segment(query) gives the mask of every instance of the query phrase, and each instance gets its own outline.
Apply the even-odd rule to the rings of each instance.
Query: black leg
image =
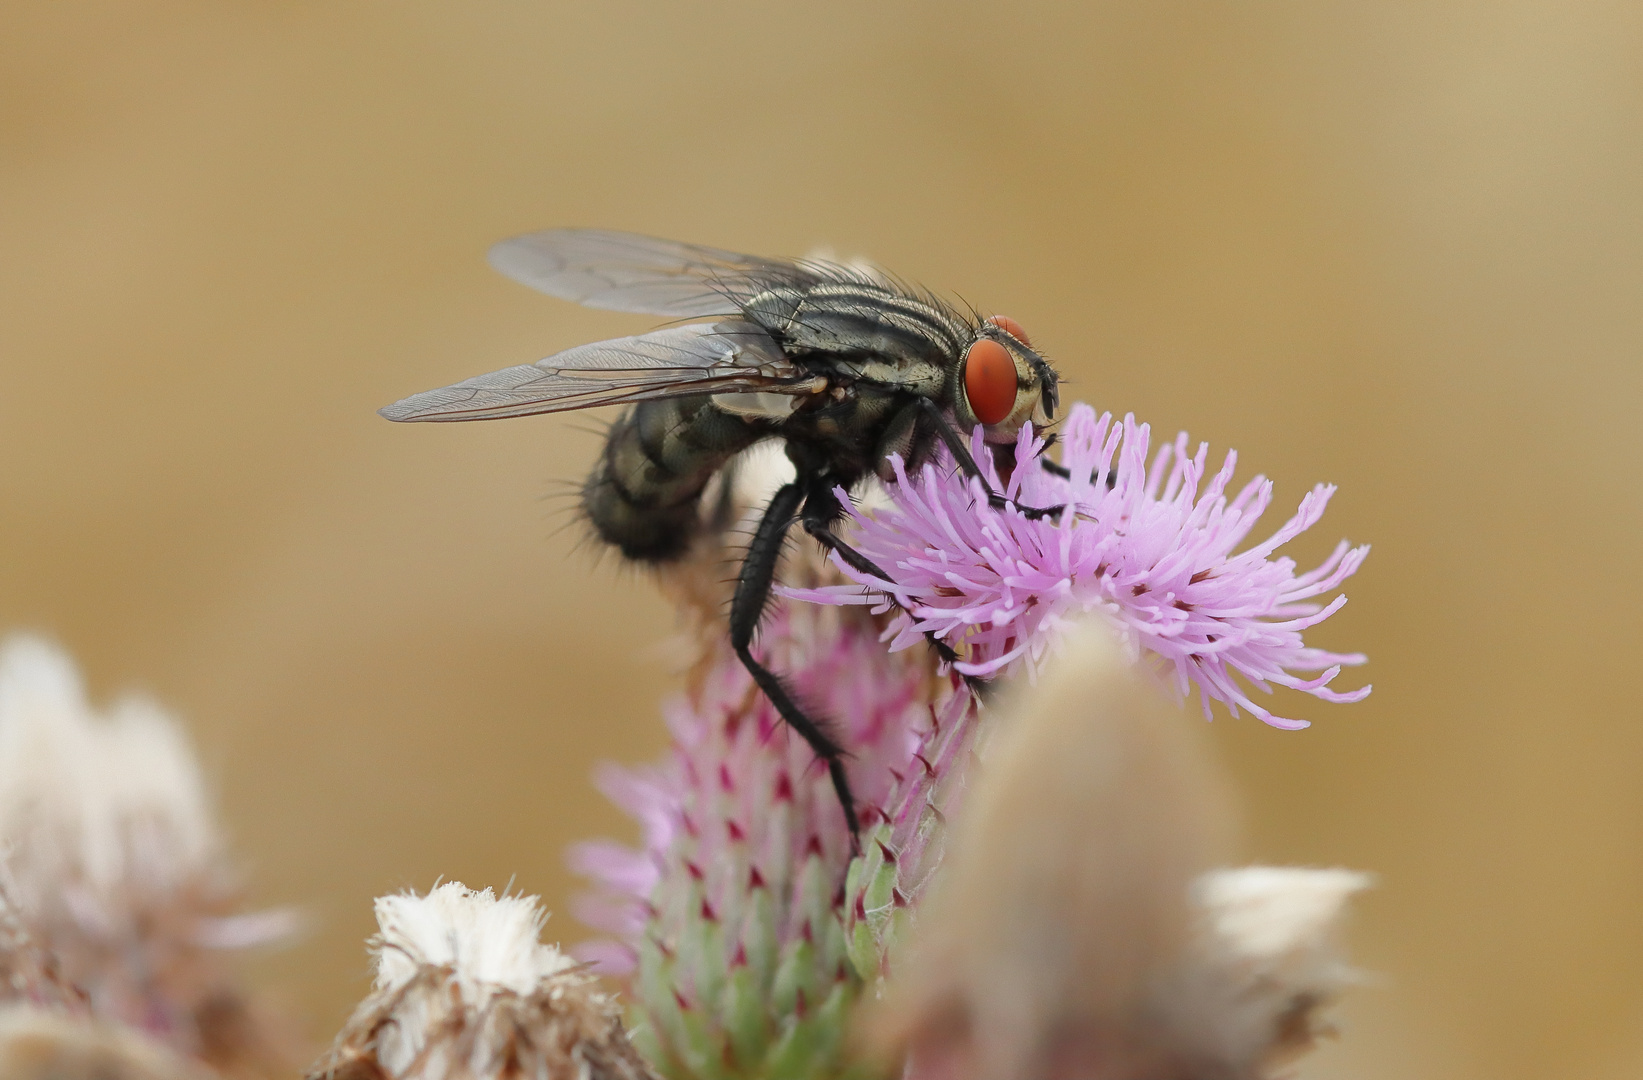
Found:
[[[751,651],[752,638],[769,599],[777,564],[787,532],[804,500],[803,490],[793,482],[775,492],[754,534],[740,570],[730,612],[729,623],[731,645],[753,679],[788,725],[804,739],[820,759],[825,761],[851,835],[853,848],[859,851],[859,825],[853,797],[843,765],[844,752],[819,723],[807,716],[792,698],[783,682],[755,659]]]
[[[832,532],[832,526],[842,514],[842,508],[836,495],[826,480],[820,480],[813,485],[804,505],[802,523],[806,532],[829,550],[837,553],[845,563],[860,572],[892,584],[895,580],[876,564]],[[952,647],[929,631],[924,632],[931,647],[944,662],[954,663],[961,658]],[[978,692],[985,681],[971,675],[960,675],[971,689]]]
[[[871,575],[892,584],[895,580],[876,564],[831,532],[831,526],[842,514],[842,507],[836,495],[824,479],[813,485],[806,499],[801,521],[806,532],[831,551],[836,551],[845,562],[860,573]]]
[[[954,428],[933,399],[920,397],[919,402],[938,435],[953,455],[959,467],[966,475],[981,481],[991,507],[995,509],[1003,509],[1013,504],[1005,496],[992,490],[968,449],[963,438]],[[1017,503],[1016,508],[1025,516],[1032,519],[1058,515],[1064,510],[1065,506],[1043,507],[1032,507]]]
[[[1071,479],[1071,472],[1065,466],[1045,458],[1040,458],[1040,465],[1045,471],[1062,479]],[[1110,490],[1116,487],[1116,472],[1109,472],[1105,486]],[[1098,473],[1092,472],[1091,483],[1095,482]]]

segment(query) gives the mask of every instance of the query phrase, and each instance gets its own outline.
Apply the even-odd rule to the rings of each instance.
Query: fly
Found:
[[[910,289],[876,272],[823,260],[764,258],[614,231],[568,229],[537,232],[501,242],[489,253],[493,267],[521,284],[592,307],[702,321],[576,347],[552,356],[409,397],[380,411],[391,421],[465,422],[625,404],[582,491],[582,507],[598,535],[634,561],[660,564],[682,556],[703,526],[698,504],[709,479],[738,453],[766,439],[781,439],[796,475],[770,498],[741,565],[728,619],[731,645],[764,695],[825,763],[853,838],[860,828],[840,749],[825,720],[809,716],[795,703],[783,680],[752,655],[753,634],[768,602],[783,541],[793,523],[858,571],[888,580],[888,575],[833,532],[844,511],[834,489],[850,490],[870,474],[888,475],[887,458],[898,453],[914,470],[944,445],[962,471],[986,483],[962,435],[980,425],[990,446],[1007,448],[1027,421],[1047,422],[1057,406],[1057,375],[1014,319],[969,317],[930,294]],[[1030,516],[1054,515],[1060,508],[1022,508]],[[986,488],[992,506],[1006,506],[1005,496]],[[948,645],[934,642],[944,658],[954,658]]]

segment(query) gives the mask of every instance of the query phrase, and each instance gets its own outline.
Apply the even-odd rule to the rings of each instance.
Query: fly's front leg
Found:
[[[1071,480],[1072,472],[1064,466],[1046,458],[1040,458],[1040,465],[1047,472],[1062,479]],[[1116,487],[1116,471],[1108,473],[1105,485],[1109,491]],[[1092,471],[1090,483],[1095,484],[1099,476],[1099,471]]]
[[[796,703],[780,678],[762,665],[751,653],[752,639],[770,596],[775,572],[787,531],[804,500],[803,488],[791,482],[776,491],[756,529],[739,572],[729,618],[731,645],[746,669],[785,722],[805,740],[820,759],[825,761],[849,828],[853,848],[859,849],[859,825],[854,800],[843,765],[844,752],[819,722],[810,718]]]
[[[917,401],[937,434],[952,454],[960,469],[967,475],[980,481],[987,496],[989,504],[993,509],[1002,509],[1014,505],[1024,516],[1035,520],[1045,517],[1058,515],[1065,509],[1065,505],[1049,507],[1033,507],[1013,502],[1000,493],[993,491],[961,437],[933,399],[920,397]]]

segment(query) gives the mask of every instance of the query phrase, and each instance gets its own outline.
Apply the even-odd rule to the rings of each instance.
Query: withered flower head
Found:
[[[68,1016],[59,1011],[15,1005],[0,1011],[0,1076],[8,1080],[215,1080],[216,1074],[162,1044],[122,1025]]]
[[[359,1005],[330,1050],[309,1072],[310,1080],[491,1080],[655,1080],[652,1072],[627,1041],[617,1006],[573,960],[538,939],[545,916],[535,896],[496,896],[488,889],[478,893],[454,882],[435,887],[427,896],[393,895],[375,901],[380,933],[371,942],[377,965],[373,992]]]
[[[135,1028],[225,1073],[259,1075],[285,1069],[283,1040],[245,997],[225,960],[235,950],[283,938],[295,928],[289,912],[244,913],[240,889],[192,748],[178,723],[154,703],[129,697],[103,712],[91,707],[71,658],[39,639],[19,635],[0,647],[0,896],[0,942],[14,977],[0,992],[10,999],[55,1004]]]

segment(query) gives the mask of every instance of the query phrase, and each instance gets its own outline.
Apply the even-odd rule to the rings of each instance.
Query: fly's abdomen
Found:
[[[709,479],[733,456],[769,433],[768,426],[727,412],[714,405],[708,395],[644,401],[625,411],[611,426],[601,459],[583,487],[583,509],[599,536],[632,560],[662,562],[682,556],[701,527],[698,504]]]

